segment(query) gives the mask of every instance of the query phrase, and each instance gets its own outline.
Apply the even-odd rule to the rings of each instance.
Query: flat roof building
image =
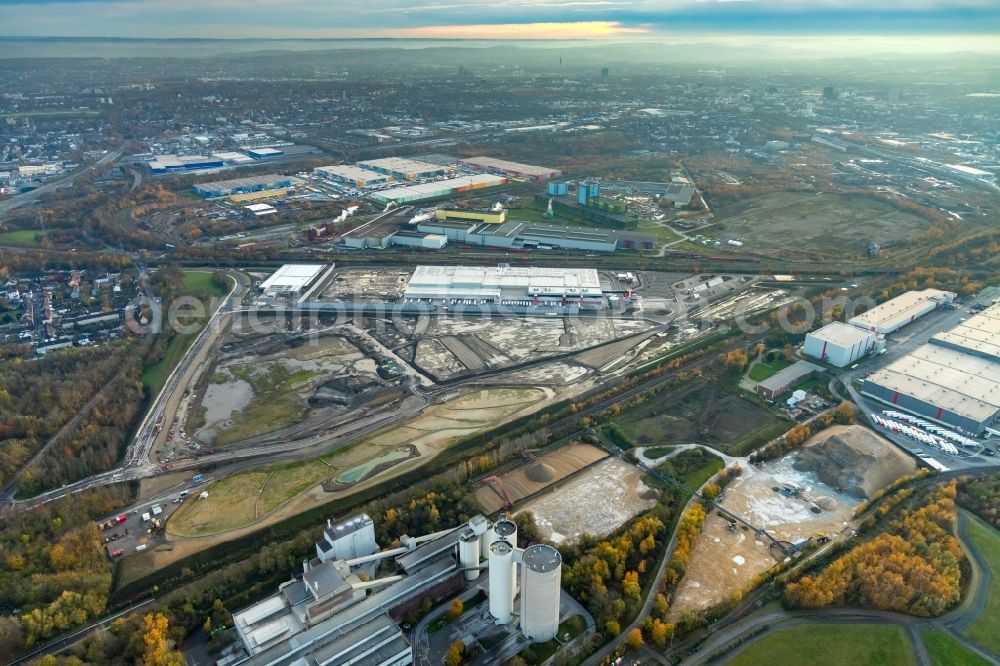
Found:
[[[362,161],[357,163],[358,167],[384,174],[389,175],[398,180],[413,180],[447,174],[450,170],[448,167],[412,159],[397,157],[389,157]]]
[[[994,305],[961,323],[949,331],[932,336],[931,343],[937,345],[960,350],[968,354],[1000,362],[1000,305]]]
[[[516,249],[565,249],[595,252],[613,252],[617,250],[652,250],[655,246],[654,236],[622,231],[587,228],[578,226],[543,224],[512,220],[499,224],[448,219],[423,221],[416,225],[420,231],[447,236],[449,241],[489,247]]]
[[[584,268],[502,267],[437,266],[417,266],[404,291],[404,299],[434,301],[458,299],[490,303],[499,303],[505,300],[532,299],[551,301],[604,300],[597,269]]]
[[[759,383],[756,388],[756,392],[765,398],[772,400],[785,393],[812,376],[822,372],[824,368],[806,361],[800,360],[795,363],[781,370],[775,374]]]
[[[272,158],[284,155],[284,151],[279,149],[264,147],[266,148],[251,148],[246,151],[249,156],[254,159],[259,159]]]
[[[193,189],[197,194],[207,197],[219,197],[258,192],[269,190],[289,188],[293,185],[292,177],[276,174],[264,174],[257,176],[252,176],[241,178],[200,183],[193,185]]]
[[[995,423],[1000,413],[1000,362],[970,354],[960,350],[932,343],[923,345],[868,377],[861,388],[863,394],[890,405],[947,425],[978,434]]]
[[[803,352],[807,355],[839,367],[843,367],[857,360],[865,355],[875,347],[876,339],[876,333],[835,321],[806,335]]]
[[[884,335],[894,332],[939,307],[953,302],[956,295],[951,292],[934,289],[926,289],[918,291],[909,291],[874,307],[867,311],[848,320],[850,324],[856,327]]]
[[[262,293],[271,295],[286,294],[294,295],[304,293],[307,289],[327,266],[323,264],[285,264],[260,285],[259,289]]]
[[[175,155],[159,155],[146,162],[153,173],[160,173],[177,172],[221,167],[225,164],[222,159],[200,155],[179,156]]]
[[[315,168],[313,172],[337,182],[350,183],[358,187],[365,187],[390,181],[392,177],[386,174],[350,165],[329,165]]]
[[[400,204],[450,196],[455,194],[507,184],[507,178],[486,174],[475,174],[469,176],[465,176],[389,189],[372,193],[371,197],[381,203],[393,203]]]
[[[539,181],[561,177],[561,170],[525,164],[483,156],[463,159],[460,163],[472,167],[513,177],[529,179]]]

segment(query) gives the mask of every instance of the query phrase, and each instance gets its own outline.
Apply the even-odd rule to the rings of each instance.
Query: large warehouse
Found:
[[[868,353],[876,346],[876,333],[835,321],[828,325],[807,334],[803,351],[807,355],[839,367],[843,367],[857,360]]]
[[[421,161],[398,157],[389,157],[363,161],[356,163],[359,167],[391,176],[399,180],[413,180],[444,175],[450,171],[448,167]]]
[[[562,174],[559,170],[513,162],[489,157],[474,157],[460,160],[460,163],[471,167],[518,178],[522,178],[540,181],[557,178]]]
[[[542,303],[566,303],[571,301],[603,305],[603,295],[597,269],[584,268],[508,267],[428,266],[416,267],[402,296],[409,301],[473,301],[477,303],[502,304],[508,301],[536,301]]]
[[[929,419],[976,434],[995,425],[1000,415],[1000,306],[994,306],[949,331],[933,336],[929,342],[874,373],[864,381],[862,394]]]
[[[884,335],[892,333],[941,306],[953,302],[956,294],[935,289],[926,289],[919,291],[910,291],[900,295],[848,320],[850,324],[862,329]]]
[[[266,295],[300,295],[307,290],[326,267],[322,264],[285,264],[259,285],[260,292]]]
[[[400,204],[450,196],[454,194],[485,188],[503,185],[508,182],[506,178],[487,174],[477,174],[383,190],[371,194],[372,198],[381,203],[391,203]]]
[[[446,236],[449,241],[474,245],[512,249],[564,249],[594,252],[613,252],[617,250],[652,250],[655,246],[655,237],[649,235],[576,226],[531,223],[512,219],[500,224],[449,219],[423,221],[418,224],[419,231]]]
[[[266,174],[262,175],[228,180],[201,183],[193,185],[193,190],[200,195],[206,197],[222,197],[237,194],[243,194],[291,187],[293,182],[292,177],[276,174]]]
[[[337,182],[350,183],[358,187],[365,187],[390,181],[392,176],[351,165],[331,165],[314,168],[314,172],[321,176]]]
[[[166,173],[204,169],[216,168],[224,166],[224,161],[218,158],[199,155],[178,156],[174,155],[157,155],[148,161],[148,166],[153,173]]]

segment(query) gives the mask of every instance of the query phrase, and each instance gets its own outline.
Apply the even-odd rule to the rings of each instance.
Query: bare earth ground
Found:
[[[565,484],[528,503],[521,511],[531,511],[544,538],[557,544],[574,542],[583,534],[605,536],[639,513],[654,507],[658,492],[642,483],[643,472],[638,468],[616,458],[610,458],[597,463]]]
[[[793,469],[794,454],[758,467],[743,465],[743,475],[733,482],[726,491],[722,506],[768,532],[779,540],[793,542],[822,533],[832,536],[853,526],[851,518],[857,500],[821,483],[810,473]],[[775,560],[769,555],[766,540],[740,528],[734,533],[725,530],[727,521],[713,513],[706,521],[702,536],[693,551],[687,571],[678,588],[671,609],[671,616],[675,619],[684,611],[704,608],[724,599],[734,591],[743,589],[754,577],[774,564]],[[789,482],[797,484],[804,489],[799,497],[784,497],[773,489]]]
[[[540,491],[579,470],[607,456],[606,452],[598,448],[587,444],[573,443],[539,457],[537,461],[525,465],[505,474],[500,477],[505,492],[509,500],[513,503]],[[495,488],[489,485],[483,485],[474,492],[475,498],[487,514],[491,514],[503,508],[505,504]]]

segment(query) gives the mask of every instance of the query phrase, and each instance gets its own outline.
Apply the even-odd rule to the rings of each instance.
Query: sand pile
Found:
[[[549,465],[544,462],[537,462],[527,468],[525,475],[532,481],[543,483],[551,482],[557,478],[555,471]]]
[[[902,476],[913,472],[916,468],[915,462],[899,450],[892,443],[863,426],[834,426],[823,431],[810,439],[798,453],[798,460],[793,464],[796,470],[815,472],[820,481],[860,499],[867,499],[875,492]]]

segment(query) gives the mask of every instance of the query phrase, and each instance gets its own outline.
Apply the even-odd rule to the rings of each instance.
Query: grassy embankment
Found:
[[[910,666],[916,663],[913,654],[902,627],[890,625],[854,625],[838,624],[828,625],[816,624],[796,627],[771,633],[756,641],[729,662],[730,666],[757,666],[761,664],[810,664],[828,666]]]
[[[180,361],[200,332],[206,322],[202,321],[197,331],[190,333],[179,333],[173,336],[168,345],[163,358],[158,362],[146,368],[142,374],[142,381],[153,396],[157,395],[164,385],[172,370]],[[222,288],[212,282],[210,271],[184,271],[184,290],[186,294],[206,294],[214,298],[220,298],[226,294],[228,290]],[[206,309],[210,303],[205,302]]]

